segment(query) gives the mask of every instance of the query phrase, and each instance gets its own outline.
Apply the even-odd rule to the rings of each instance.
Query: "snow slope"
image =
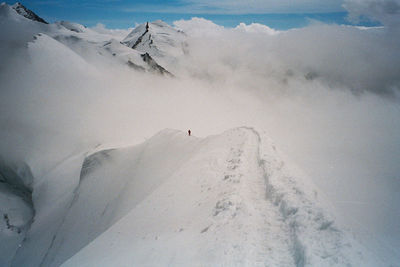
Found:
[[[0,152],[8,162],[0,162],[0,266],[69,266],[84,265],[229,265],[310,266],[398,266],[398,233],[396,221],[398,214],[395,176],[389,177],[396,169],[386,171],[382,162],[398,152],[396,144],[398,133],[398,105],[373,96],[370,103],[361,97],[356,101],[344,91],[342,95],[324,87],[322,76],[300,71],[295,64],[283,64],[272,56],[282,57],[281,49],[260,50],[252,46],[268,47],[265,43],[250,39],[240,42],[249,28],[235,29],[238,39],[217,34],[212,38],[191,36],[190,48],[186,42],[189,36],[160,21],[140,25],[126,37],[101,28],[88,28],[76,23],[62,21],[48,25],[28,17],[31,11],[0,4],[0,107],[1,133]],[[269,130],[268,135],[249,128],[237,128],[218,135],[199,139],[174,130],[165,130],[141,144],[131,147],[164,127],[185,128],[190,124],[196,134],[204,136],[243,124]],[[295,152],[306,159],[301,166],[308,171],[306,175],[276,150],[269,136],[279,140],[280,148]],[[377,133],[360,144],[371,149],[357,150],[357,141],[346,128],[356,128],[357,138],[368,131]],[[303,41],[316,34],[297,30],[281,34]],[[342,206],[347,217],[340,216],[322,194],[327,192],[336,207]],[[169,70],[183,79],[167,79],[145,73],[170,74]],[[335,165],[319,155],[344,157]],[[365,212],[371,213],[373,224],[360,222]],[[254,37],[263,39],[258,26],[252,25]],[[311,180],[329,185],[322,191],[314,186]],[[266,97],[273,90],[285,92],[283,96]],[[321,141],[303,143],[298,140],[315,138]],[[316,61],[331,53],[339,55],[334,47]],[[301,96],[305,88],[313,102]],[[103,138],[112,144],[95,146]],[[341,165],[345,160],[354,177]],[[301,103],[292,99],[295,88]],[[374,179],[370,184],[360,173]],[[281,39],[282,45],[287,45],[291,39]],[[310,143],[323,152],[316,154]],[[366,116],[365,110],[371,111],[371,120]],[[264,54],[271,59],[258,61]],[[328,68],[338,69],[333,61]],[[353,231],[347,229],[353,219]],[[14,154],[22,161],[12,161]],[[327,111],[333,107],[335,117]],[[220,38],[229,45],[221,46]],[[319,125],[315,119],[327,122]],[[291,52],[288,57],[300,54]],[[187,57],[189,47],[192,57]]]
[[[63,220],[56,233],[41,264],[45,266],[58,266],[107,229],[143,200],[177,169],[185,162],[187,156],[195,149],[197,144],[181,138],[183,134],[170,131],[164,131],[140,145],[130,148],[100,151],[86,158],[81,169],[79,183],[74,192],[74,197],[68,209],[63,216]],[[176,155],[166,159],[165,155]],[[23,262],[15,265],[26,264],[30,262]]]
[[[134,49],[130,49],[120,42],[117,37],[106,32],[96,31],[79,24],[65,21],[57,22],[53,24],[48,24],[35,17],[26,15],[27,14],[35,14],[18,3],[12,7],[2,2],[0,9],[0,30],[4,33],[0,37],[3,41],[1,46],[6,46],[8,50],[14,50],[19,47],[25,47],[28,42],[32,42],[36,34],[44,34],[52,38],[61,43],[73,51],[83,59],[98,68],[107,69],[111,67],[124,67],[133,71],[147,72],[161,74],[165,74],[171,76],[169,72],[159,65],[156,60],[146,57],[146,53]],[[60,56],[58,62],[64,59]]]
[[[20,3],[18,2],[16,2],[12,7],[17,13],[23,16],[28,19],[42,23],[47,24],[49,23],[45,21],[45,20],[41,18],[33,12],[32,11],[28,9]]]
[[[25,238],[26,234],[30,227],[35,213],[32,201],[32,189],[33,177],[30,169],[28,165],[22,162],[9,162],[1,158],[0,159],[0,241],[0,266],[9,266],[18,248]]]
[[[174,70],[174,64],[177,64],[177,59],[188,52],[188,45],[186,41],[187,37],[186,34],[179,30],[177,30],[161,20],[158,20],[153,22],[142,24],[138,26],[129,33],[122,42],[122,43],[131,48],[143,53],[147,53],[163,66],[167,66],[165,68]]]
[[[137,165],[137,160],[127,153],[120,159],[143,170],[145,175],[132,179],[130,183],[122,182],[124,194],[118,194],[117,199],[136,199],[129,204],[131,211],[62,266],[166,266],[202,266],[206,265],[231,266],[377,266],[383,264],[350,237],[322,207],[318,195],[318,190],[306,179],[291,175],[283,161],[279,159],[274,145],[251,128],[236,128],[216,136],[200,139],[189,137],[178,131],[165,130],[149,140],[144,146],[151,148],[164,144],[175,147],[174,152],[167,149],[150,149],[148,153],[157,152]],[[118,211],[118,201],[104,199],[91,192],[92,200],[85,198],[92,212],[98,218],[106,216],[111,206]],[[108,172],[97,177],[96,186],[114,191],[115,186],[105,180],[120,177]],[[163,174],[151,190],[141,190],[136,179],[154,179]],[[176,157],[184,159],[178,164],[166,164]],[[99,218],[91,221],[100,224]],[[70,229],[69,234],[78,229]],[[114,170],[120,172],[121,166]]]

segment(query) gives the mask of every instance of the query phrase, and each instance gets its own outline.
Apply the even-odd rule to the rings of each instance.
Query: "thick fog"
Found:
[[[229,128],[246,125],[267,132],[277,144],[279,149],[300,166],[327,195],[342,214],[357,228],[357,220],[362,219],[372,236],[363,238],[381,239],[384,244],[400,248],[400,231],[397,224],[400,219],[400,98],[400,34],[396,27],[399,20],[399,1],[369,1],[370,5],[355,1],[347,1],[345,5],[352,19],[369,17],[382,23],[383,27],[367,28],[323,24],[313,20],[308,27],[286,31],[277,31],[261,24],[241,25],[235,28],[226,28],[200,18],[175,22],[174,26],[187,34],[188,54],[180,58],[173,67],[175,79],[132,71],[125,66],[103,61],[88,50],[83,57],[51,38],[34,41],[27,32],[22,41],[18,29],[5,23],[1,24],[2,48],[0,106],[0,155],[4,158],[23,160],[29,163],[37,180],[64,158],[79,152],[92,149],[99,144],[110,147],[137,144],[164,128],[189,129],[197,136],[217,134]],[[93,30],[119,40],[125,37],[124,31],[111,31],[98,24]],[[30,29],[34,34],[45,30]],[[29,40],[28,45],[21,44]]]
[[[183,66],[189,75],[208,81],[215,91],[225,91],[238,107],[231,113],[237,124],[255,125],[268,131],[281,148],[312,176],[315,183],[322,187],[333,200],[335,205],[360,231],[364,231],[357,222],[360,218],[369,226],[373,225],[375,234],[371,239],[390,238],[398,247],[400,232],[396,226],[400,216],[400,210],[396,207],[400,200],[396,193],[400,187],[400,119],[399,99],[400,71],[399,36],[389,23],[383,27],[367,29],[347,26],[329,25],[313,22],[309,27],[282,32],[276,32],[262,25],[240,25],[235,29],[225,29],[200,18],[190,21],[177,21],[176,26],[195,36],[191,43],[191,59]],[[225,124],[227,120],[222,119],[220,124]]]

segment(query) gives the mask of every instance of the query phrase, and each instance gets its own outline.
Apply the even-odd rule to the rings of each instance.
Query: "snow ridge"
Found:
[[[262,136],[252,128],[245,128],[251,131],[257,136],[259,152],[258,160],[259,165],[263,172],[266,184],[266,196],[277,208],[289,230],[290,244],[292,256],[296,267],[311,266],[377,266],[381,264],[368,257],[369,253],[347,234],[339,229],[331,215],[326,213],[319,204],[317,188],[308,181],[304,181],[300,175],[294,178],[285,166],[285,162],[281,160],[277,153],[276,148],[266,135]]]
[[[20,3],[18,2],[16,2],[12,7],[17,13],[21,15],[30,20],[46,24],[48,24],[49,23],[37,15],[32,11],[27,8]]]
[[[15,162],[13,163],[7,162],[0,158],[0,239],[2,240],[0,243],[0,266],[9,266],[13,257],[17,252],[20,245],[26,237],[26,234],[32,223],[35,215],[35,211],[32,199],[32,187],[33,177],[29,166],[23,162]]]
[[[172,74],[164,68],[158,64],[157,63],[147,52],[146,53],[141,55],[142,58],[144,62],[145,62],[149,65],[152,72],[156,72],[156,73],[164,75],[164,74],[171,77],[174,77],[174,75]]]
[[[161,65],[170,70],[173,70],[177,62],[177,58],[187,53],[187,49],[186,34],[179,30],[177,30],[160,20],[149,22],[140,25],[130,32],[122,42],[125,45],[142,53],[146,53]]]
[[[63,266],[122,266],[127,264],[140,265],[162,266],[167,263],[172,266],[181,265],[263,266],[379,266],[383,264],[368,257],[365,250],[341,228],[335,222],[324,210],[317,199],[317,191],[312,184],[307,183],[298,172],[294,175],[279,155],[270,139],[252,128],[242,127],[224,132],[220,135],[198,140],[182,136],[173,142],[192,144],[194,150],[186,156],[185,162],[144,198],[128,213],[74,256],[65,262]],[[171,134],[163,132],[161,140]],[[100,255],[102,251],[108,251],[107,255]],[[177,154],[185,154],[178,150]]]
[[[146,24],[146,29],[144,33],[140,36],[138,38],[131,48],[134,49],[137,47],[142,40],[146,33],[148,32],[149,28],[148,21]]]
[[[132,48],[142,52],[146,52],[155,57],[165,57],[169,55],[171,49],[175,50],[179,50],[183,47],[181,43],[185,40],[186,36],[183,32],[176,30],[161,20],[156,21],[139,25],[121,42],[131,48]]]
[[[154,57],[145,51],[138,49],[132,49],[121,42],[123,36],[119,36],[117,41],[112,34],[98,32],[79,24],[66,21],[60,21],[53,24],[49,24],[19,2],[11,6],[3,2],[0,7],[0,11],[1,19],[21,30],[16,31],[16,40],[9,40],[5,39],[5,43],[10,47],[19,46],[24,47],[34,39],[34,42],[43,42],[39,36],[48,36],[59,43],[63,44],[64,48],[59,50],[71,50],[77,55],[72,58],[80,57],[85,63],[86,69],[95,72],[95,69],[108,69],[113,66],[120,67],[126,66],[130,69],[136,71],[164,75],[168,77],[174,77],[164,64],[160,64]],[[157,34],[163,35],[163,32],[152,32],[154,40],[158,40]],[[49,44],[43,44],[43,49],[50,48]],[[73,64],[74,68],[77,67],[82,68],[80,64]],[[163,47],[162,44],[157,47]],[[58,59],[53,62],[58,62]],[[46,56],[48,51],[45,52]]]

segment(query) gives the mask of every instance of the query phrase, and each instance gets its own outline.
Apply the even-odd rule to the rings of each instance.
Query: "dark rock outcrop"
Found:
[[[174,75],[172,74],[164,68],[157,63],[148,53],[144,53],[146,54],[142,54],[141,56],[144,62],[146,62],[150,67],[152,71],[162,75],[166,75],[172,77],[174,77]]]
[[[37,15],[32,11],[27,8],[21,4],[22,3],[16,2],[12,7],[17,13],[23,16],[28,19],[42,23],[47,24],[49,23]]]

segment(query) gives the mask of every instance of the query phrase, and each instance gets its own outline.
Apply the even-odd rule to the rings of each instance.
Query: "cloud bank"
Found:
[[[400,247],[400,231],[396,227],[400,217],[398,189],[400,185],[400,107],[399,100],[400,78],[400,41],[398,31],[393,30],[398,2],[375,1],[365,5],[356,1],[347,1],[346,6],[353,16],[362,15],[381,20],[385,28],[360,29],[355,27],[323,24],[316,22],[305,28],[280,32],[260,24],[241,24],[231,30],[200,18],[175,22],[175,26],[187,33],[188,54],[175,62],[175,80],[133,71],[124,66],[113,63],[87,43],[71,38],[71,47],[45,35],[34,40],[33,34],[54,30],[35,27],[28,30],[26,21],[16,27],[10,22],[1,24],[1,50],[7,60],[2,61],[0,71],[1,88],[0,107],[0,156],[24,160],[31,165],[35,176],[40,178],[59,162],[70,155],[92,149],[100,143],[112,146],[136,144],[164,128],[192,129],[194,135],[203,136],[219,133],[229,128],[245,125],[264,130],[274,139],[281,149],[296,161],[330,195],[348,202],[368,204],[364,206],[347,206],[341,211],[350,217],[362,218],[371,229],[394,247]],[[91,29],[108,37],[121,38],[123,31],[114,32],[99,26]]]
[[[400,22],[400,1],[398,0],[346,0],[343,5],[345,9],[349,12],[349,18],[354,21],[358,21],[364,19],[368,19],[381,22],[384,25],[391,29],[399,26]]]

